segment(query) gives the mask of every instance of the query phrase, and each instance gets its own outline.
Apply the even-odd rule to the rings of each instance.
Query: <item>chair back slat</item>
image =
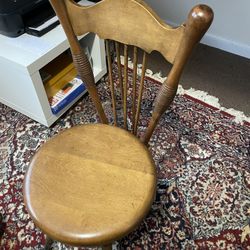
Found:
[[[103,0],[92,6],[80,6],[72,0],[64,0],[69,16],[74,29],[75,34],[79,36],[88,32],[93,32],[103,39],[109,39],[130,45],[134,45],[144,50],[149,53],[155,50],[159,51],[168,61],[172,63],[178,50],[178,45],[182,38],[185,29],[182,25],[174,29],[161,20],[158,16],[144,1],[138,0]],[[59,2],[63,0],[49,0]]]
[[[107,59],[108,65],[109,83],[111,95],[112,101],[112,106],[114,118],[114,125],[117,126],[117,119],[116,104],[116,100],[114,84],[113,80],[112,67],[112,63],[110,49],[110,43],[107,39],[105,42],[106,48]]]
[[[142,69],[140,83],[138,98],[137,105],[136,116],[135,118],[134,131],[133,131],[135,135],[137,134],[137,130],[139,118],[141,109],[141,105],[143,93],[144,85],[144,79],[146,70],[147,60],[147,54],[144,50],[143,56]]]
[[[138,54],[137,56],[138,51],[136,46],[134,46],[133,55],[133,73],[132,90],[132,130],[134,134],[135,129],[135,125],[136,109],[136,101],[137,83],[137,70],[138,58]]]
[[[123,87],[124,91],[123,92],[124,96],[123,97],[123,106],[124,122],[124,128],[127,129],[127,99],[128,83],[128,47],[125,43],[124,48],[124,78]]]

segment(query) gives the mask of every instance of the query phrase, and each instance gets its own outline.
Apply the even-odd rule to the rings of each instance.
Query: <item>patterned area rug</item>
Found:
[[[149,214],[136,230],[120,241],[115,243],[115,248],[122,249],[250,249],[250,123],[238,124],[233,121],[233,117],[215,108],[186,95],[177,95],[169,110],[165,113],[150,142],[150,148],[157,166],[158,176],[158,185],[156,199]],[[31,158],[40,146],[47,140],[66,128],[85,123],[98,122],[95,110],[88,96],[85,96],[56,123],[50,129],[9,108],[0,104],[0,211],[4,218],[4,233],[1,240],[1,249],[42,249],[44,244],[44,235],[34,225],[26,211],[23,203],[22,186],[24,176]],[[142,109],[142,119],[140,124],[139,133],[143,132],[150,116],[152,101],[161,83],[147,77]],[[106,111],[111,121],[111,107],[106,79],[103,79],[98,86],[101,93]],[[56,242],[53,245],[53,249],[75,249]]]

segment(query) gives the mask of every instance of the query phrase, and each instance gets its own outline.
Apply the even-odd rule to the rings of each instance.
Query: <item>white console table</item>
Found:
[[[51,110],[41,77],[39,70],[70,47],[60,24],[57,27],[41,37],[36,37],[26,34],[24,34],[16,38],[11,38],[0,35],[0,102],[47,126],[52,124],[82,96],[82,94],[56,115],[52,114]],[[89,33],[82,37],[80,40],[83,46],[88,46],[93,62],[93,68],[96,83],[107,71],[105,57],[105,52],[104,41],[102,40],[96,35]]]

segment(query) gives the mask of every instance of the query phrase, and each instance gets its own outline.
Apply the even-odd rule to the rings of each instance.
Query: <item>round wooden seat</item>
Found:
[[[104,245],[109,244],[127,234],[137,226],[149,211],[154,197],[156,186],[156,174],[154,162],[147,148],[140,140],[130,133],[120,128],[101,124],[93,124],[74,127],[64,131],[50,140],[42,146],[33,158],[25,177],[24,184],[24,199],[29,213],[37,226],[51,238],[72,245],[85,246]]]

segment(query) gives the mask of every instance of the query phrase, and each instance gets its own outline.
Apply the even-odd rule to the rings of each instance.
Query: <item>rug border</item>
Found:
[[[218,111],[222,114],[234,120],[234,122],[238,123],[242,125],[250,126],[250,117],[246,116],[243,112],[232,108],[226,108],[220,105],[219,100],[217,97],[210,95],[206,92],[201,90],[197,90],[193,88],[191,88],[187,90],[184,89],[180,83],[178,86],[177,94],[185,96],[191,100],[192,100],[214,110]],[[146,70],[145,78],[147,78],[160,85],[167,79],[163,77],[162,77],[160,72],[156,73],[153,73],[153,71],[149,69]],[[215,100],[216,100],[217,103],[212,104],[200,99],[199,97],[193,96],[189,93],[187,92],[193,92],[194,94],[199,92],[200,93],[207,98],[211,98]],[[130,72],[133,71],[133,64],[130,58],[128,60],[128,69]],[[138,63],[137,73],[140,75],[142,65]],[[121,59],[121,66],[124,67],[124,57],[120,55]],[[117,59],[115,59],[115,62],[117,62]],[[215,106],[217,105],[218,107]]]
[[[214,106],[213,105],[206,102],[190,95],[186,93],[184,93],[182,94],[177,92],[177,94],[182,95],[186,97],[191,100],[200,104],[216,111],[218,111],[225,116],[229,117],[230,118],[236,118],[236,115],[231,114],[223,109],[227,109],[223,107],[219,108]],[[157,84],[161,85],[162,83],[159,81],[150,76],[146,75],[145,78],[147,78],[156,83]],[[250,122],[249,122],[243,118],[242,123],[242,125],[245,125],[250,126]],[[132,69],[128,69],[131,71],[132,71]],[[205,93],[207,92],[202,91]],[[180,84],[179,85],[182,87]],[[188,91],[187,89],[186,91]],[[237,109],[236,111],[238,111]],[[239,112],[241,112],[240,110]],[[236,120],[235,122],[237,122]]]

